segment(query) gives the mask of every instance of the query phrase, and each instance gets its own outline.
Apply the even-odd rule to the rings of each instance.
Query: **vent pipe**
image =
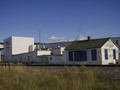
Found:
[[[92,38],[91,37],[91,36],[88,36],[87,40],[88,39],[89,42]]]

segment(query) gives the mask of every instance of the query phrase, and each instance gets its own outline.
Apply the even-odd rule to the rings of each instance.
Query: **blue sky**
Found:
[[[13,35],[18,36],[34,37],[36,42],[37,40],[38,42],[38,32],[41,31],[42,42],[49,42],[48,38],[53,37],[51,36],[58,37],[62,37],[71,40],[75,39],[77,35],[82,35],[86,36],[90,35],[94,38],[108,37],[113,35],[114,36],[120,36],[120,0],[0,0],[0,41],[2,41],[6,38]]]

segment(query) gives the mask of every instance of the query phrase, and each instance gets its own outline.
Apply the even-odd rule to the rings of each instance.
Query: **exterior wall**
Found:
[[[53,49],[53,54],[58,55],[62,55],[65,48],[66,47],[61,47]]]
[[[63,56],[61,55],[44,55],[42,56],[41,57],[41,63],[48,64],[64,64]]]
[[[22,53],[29,52],[29,47],[30,45],[34,45],[34,38],[18,37],[12,37],[12,53],[13,55]]]
[[[13,55],[13,61],[16,62],[28,62],[26,63],[33,62],[37,62],[38,58],[37,60],[37,52],[29,52],[31,53],[26,53],[15,55]]]
[[[34,44],[34,39],[33,38],[21,37],[11,36],[13,37],[10,37],[4,40],[4,49],[5,57],[5,61],[14,61],[12,59],[12,55],[14,55],[24,53],[29,52],[29,46]]]
[[[110,39],[118,46],[119,50],[119,61],[120,59],[120,37],[114,37]]]
[[[66,51],[63,51],[63,63],[66,64],[68,63],[68,51],[64,50]]]
[[[119,50],[120,48],[120,37],[116,37],[114,38],[114,37],[110,39],[113,41],[117,46],[118,44]]]
[[[86,50],[87,56],[86,54],[87,60],[85,61],[69,61],[69,57],[68,52],[70,51],[66,51],[63,56],[64,60],[66,59],[66,63],[69,64],[82,64],[93,65],[97,65],[95,64],[100,65],[102,64],[101,57],[101,53],[100,48],[92,48],[94,49],[88,49]],[[97,53],[97,60],[93,61],[91,55],[92,57],[91,53],[91,50],[95,49],[96,49]]]
[[[3,61],[4,59],[4,50],[1,50],[0,53],[0,61]]]
[[[2,54],[1,56],[1,50],[0,53],[0,61],[1,63],[1,58]]]
[[[118,51],[119,53],[118,49],[111,40],[107,40],[109,41],[105,43],[101,49],[102,55],[102,64],[105,65],[103,64],[108,64],[112,63],[115,64],[117,62],[115,61],[117,60],[113,59],[113,49],[117,50],[116,51],[116,59],[118,59]],[[105,60],[105,56],[104,49],[108,49],[108,60]]]
[[[26,63],[33,62],[39,62],[40,64],[41,60],[41,56],[44,55],[50,55],[51,51],[33,51],[35,52],[22,53],[23,54],[13,55],[13,61],[16,62],[28,62]]]
[[[64,64],[63,60],[63,56],[57,56],[59,55],[55,56],[57,55],[52,55],[48,57],[48,60],[49,64]]]
[[[4,45],[2,44],[0,44],[0,48],[4,48]]]
[[[12,61],[12,37],[5,39],[4,42],[4,54],[5,58],[4,61]]]
[[[43,50],[39,50],[38,52],[37,50],[37,54],[38,56],[43,55],[50,55],[51,53],[51,51],[45,50],[41,51]]]
[[[87,52],[87,64],[94,65],[101,65],[102,64],[101,57],[101,53],[100,48],[91,48],[93,49],[88,49]],[[92,55],[91,50],[96,50],[97,52],[97,60],[92,60]]]
[[[40,61],[41,59],[40,63],[43,64],[48,64],[49,63],[48,58],[48,56],[44,55],[46,56],[39,56]]]

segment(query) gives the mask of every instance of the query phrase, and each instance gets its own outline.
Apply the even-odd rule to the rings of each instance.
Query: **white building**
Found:
[[[25,62],[29,63],[30,62],[34,62],[48,64],[92,64],[96,65],[97,64],[101,65],[114,64],[116,63],[116,60],[118,60],[118,56],[119,50],[117,46],[111,41],[112,40],[108,38],[102,39],[95,39],[91,40],[89,36],[88,40],[79,41],[60,43],[46,44],[40,43],[34,44],[34,38],[23,37],[19,37],[13,36],[4,40],[4,61],[17,62]]]
[[[64,62],[63,57],[62,55],[43,55],[39,58],[41,58],[41,63],[42,63],[45,64],[43,63],[52,64],[65,64],[65,60]]]
[[[55,48],[51,50],[51,55],[45,55],[41,56],[42,63],[53,64],[66,64],[66,60],[63,59],[63,55],[65,47],[57,47],[59,48]]]
[[[119,60],[120,58],[120,37],[112,37],[111,40],[118,46],[119,50]]]
[[[66,63],[69,64],[85,64],[98,65],[102,65],[115,64],[117,59],[118,59],[118,48],[109,38],[103,39],[95,39],[91,40],[89,37],[88,40],[80,41],[76,41],[71,44],[66,48],[66,52],[64,56],[65,56],[67,61]]]
[[[4,61],[19,62],[39,62],[39,60],[38,56],[45,55],[50,55],[51,53],[51,52],[48,48],[47,50],[45,49],[42,50],[42,48],[37,49],[39,48],[35,45],[34,44],[34,38],[23,37],[19,37],[13,36],[11,37],[10,37],[4,40],[4,53],[5,59]]]

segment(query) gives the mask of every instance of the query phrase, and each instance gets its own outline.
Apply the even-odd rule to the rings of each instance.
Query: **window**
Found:
[[[26,60],[26,57],[24,57],[24,60]]]
[[[116,51],[117,50],[113,49],[113,59],[116,59]]]
[[[120,52],[119,54],[119,60],[120,58]]]
[[[73,51],[69,51],[69,61],[73,61]]]
[[[74,54],[75,61],[86,61],[87,59],[86,55],[86,51],[75,51]]]
[[[108,60],[108,49],[104,49],[105,59]]]
[[[116,39],[116,44],[119,45],[119,41],[117,40]]]
[[[52,57],[50,57],[50,60],[52,60]]]
[[[83,51],[83,61],[87,61],[87,52],[85,51]]]
[[[1,55],[1,61],[5,60],[4,59],[4,55]]]
[[[20,57],[20,62],[22,62],[22,57]]]
[[[74,54],[75,61],[80,61],[80,52],[79,51],[75,51]]]
[[[97,59],[97,53],[96,49],[92,49],[94,50],[91,50],[91,55],[92,61],[96,61]]]

